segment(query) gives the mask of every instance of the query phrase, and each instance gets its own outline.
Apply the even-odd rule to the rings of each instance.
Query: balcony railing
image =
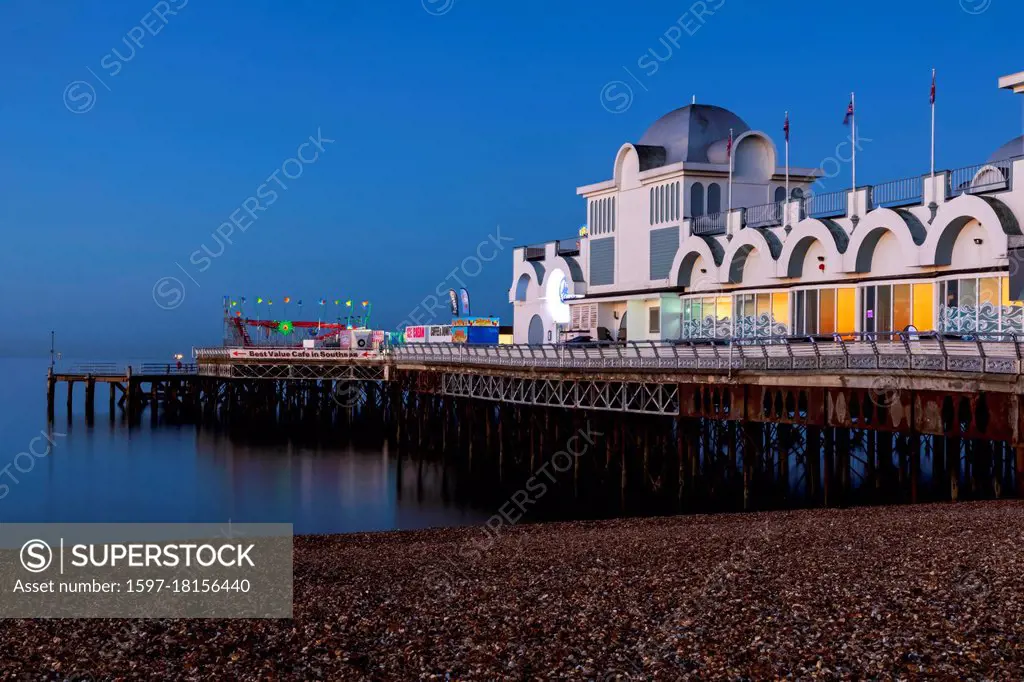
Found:
[[[828,193],[809,195],[804,201],[805,213],[808,217],[817,218],[824,218],[845,216],[847,211],[847,190],[843,190]]]
[[[869,188],[869,209],[883,207],[889,208],[921,204],[923,200],[923,182],[921,177],[916,176],[886,182],[874,185]]]
[[[963,194],[981,194],[989,192],[1008,190],[1011,188],[1012,179],[1013,159],[974,165],[953,170],[948,173],[947,197],[954,197]]]
[[[501,346],[454,344],[409,344],[389,349],[388,354],[396,360],[455,365],[487,365],[503,367],[552,367],[582,369],[647,369],[788,371],[801,370],[808,372],[862,370],[879,373],[907,370],[938,373],[957,372],[1019,374],[1024,370],[1024,339],[1011,334],[958,337],[933,333],[879,332],[810,337],[734,338],[683,341]]]
[[[701,236],[725,234],[727,226],[727,212],[720,212],[704,215],[692,217],[692,234]]]
[[[757,228],[762,227],[769,227],[782,225],[784,221],[784,202],[772,202],[772,203],[748,207],[744,211],[743,225],[747,227]]]

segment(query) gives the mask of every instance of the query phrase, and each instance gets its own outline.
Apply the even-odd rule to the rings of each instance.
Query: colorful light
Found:
[[[293,324],[289,321],[281,321],[278,326],[278,331],[282,334],[287,335],[293,332]]]

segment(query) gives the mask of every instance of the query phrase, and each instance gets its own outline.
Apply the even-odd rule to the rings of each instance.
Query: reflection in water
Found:
[[[148,418],[129,430],[120,418],[110,421],[105,400],[97,400],[94,426],[85,426],[81,385],[76,386],[75,414],[66,419],[64,395],[58,398],[55,419],[55,444],[47,456],[17,459],[22,471],[12,465],[19,453],[27,451],[33,438],[47,431],[43,385],[47,365],[46,361],[0,359],[0,370],[7,378],[0,394],[0,470],[9,465],[16,482],[4,476],[8,489],[0,488],[0,522],[272,522],[291,522],[297,533],[335,533],[477,524],[492,514],[489,503],[475,503],[461,491],[458,477],[440,461],[419,461],[404,453],[400,459],[392,448],[324,443],[303,443],[280,437],[251,437],[189,426],[150,426]]]

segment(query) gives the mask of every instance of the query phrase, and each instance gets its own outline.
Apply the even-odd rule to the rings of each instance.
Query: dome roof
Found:
[[[1024,135],[1022,135],[1004,144],[989,157],[988,162],[991,163],[999,161],[1003,161],[1020,156],[1024,156]]]
[[[728,138],[731,127],[735,137],[749,130],[749,126],[740,118],[729,110],[711,105],[691,104],[675,110],[663,116],[650,126],[637,144],[642,145],[663,147],[666,151],[666,164],[683,161],[696,162],[708,162],[708,149],[713,142]]]

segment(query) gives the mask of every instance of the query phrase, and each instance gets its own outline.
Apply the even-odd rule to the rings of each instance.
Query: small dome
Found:
[[[708,163],[708,149],[714,142],[728,138],[730,129],[732,129],[734,138],[751,129],[742,119],[729,110],[711,105],[692,104],[675,110],[663,116],[650,126],[638,143],[640,145],[663,147],[666,151],[665,165],[682,161]]]
[[[1003,145],[989,157],[988,162],[991,163],[1008,160],[1012,158],[1024,156],[1024,134]]]

